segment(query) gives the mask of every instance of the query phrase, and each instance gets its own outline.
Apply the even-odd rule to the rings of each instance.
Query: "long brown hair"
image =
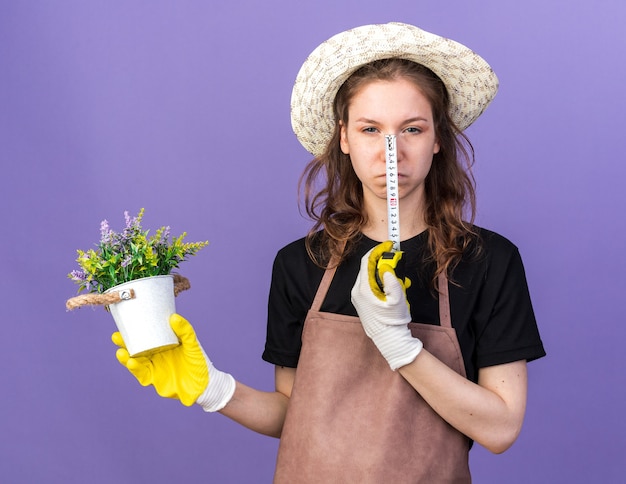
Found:
[[[334,100],[335,130],[325,152],[308,164],[300,180],[300,190],[304,192],[305,213],[315,222],[305,239],[308,254],[316,264],[325,267],[330,260],[341,262],[350,252],[361,235],[361,231],[368,221],[363,202],[362,186],[353,169],[349,156],[342,152],[340,146],[340,123],[347,124],[349,103],[363,86],[373,81],[403,79],[414,82],[429,101],[433,112],[436,137],[441,149],[434,156],[431,169],[425,180],[425,197],[424,218],[428,231],[429,259],[437,264],[433,282],[441,271],[450,274],[471,242],[477,235],[473,228],[476,207],[475,198],[475,182],[470,170],[474,160],[474,151],[469,139],[456,127],[449,115],[449,97],[443,82],[429,69],[411,61],[396,58],[375,61],[360,68],[342,85]],[[313,240],[322,228],[321,240]]]

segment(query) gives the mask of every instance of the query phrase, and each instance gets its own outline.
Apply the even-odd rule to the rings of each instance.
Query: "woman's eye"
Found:
[[[364,127],[362,131],[366,133],[373,133],[377,132],[377,129],[373,127]]]
[[[405,131],[409,133],[421,133],[422,131],[422,130],[416,127],[407,127]]]

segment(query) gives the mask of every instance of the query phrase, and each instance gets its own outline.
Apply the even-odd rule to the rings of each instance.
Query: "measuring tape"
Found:
[[[396,135],[385,135],[386,151],[386,177],[387,199],[388,229],[388,238],[393,242],[392,252],[384,252],[377,263],[377,270],[375,274],[376,281],[380,289],[384,291],[381,273],[381,269],[386,266],[390,268],[397,276],[402,278],[398,271],[402,272],[398,265],[403,254],[400,249],[400,229],[399,196],[397,158],[396,139]]]
[[[385,135],[386,147],[386,178],[387,200],[388,228],[389,239],[393,242],[393,251],[400,251],[400,226],[399,203],[398,172],[397,162],[396,135]]]

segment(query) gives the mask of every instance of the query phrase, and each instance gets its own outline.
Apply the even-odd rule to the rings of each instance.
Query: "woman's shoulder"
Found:
[[[503,256],[518,252],[517,246],[508,238],[494,231],[478,226],[474,226],[474,229],[478,237],[475,240],[474,244],[479,247],[481,251],[484,251],[487,256],[494,257]]]
[[[298,239],[290,242],[278,250],[277,255],[276,254],[277,259],[290,260],[300,260],[303,258],[309,259],[306,245],[306,241],[307,237],[302,237]],[[317,234],[315,234],[312,239],[312,244],[317,238]]]
[[[299,254],[303,251],[306,251],[305,241],[306,237],[303,237],[288,243],[278,250],[277,256],[287,257]]]
[[[307,247],[307,237],[302,237],[287,244],[278,250],[274,261],[275,266],[281,266],[290,272],[302,270],[306,268],[306,270],[315,270],[316,266],[309,254],[309,250],[315,250],[316,246],[316,241],[319,240],[319,236],[316,232],[311,239],[309,247]]]
[[[278,250],[274,261],[272,273],[273,286],[284,289],[292,295],[296,292],[302,300],[308,301],[309,296],[312,298],[323,274],[324,270],[315,264],[309,255],[306,244],[306,236],[289,243]]]
[[[475,274],[483,274],[483,277],[498,278],[512,271],[522,273],[523,271],[523,264],[521,256],[517,246],[510,239],[503,235],[492,230],[486,229],[482,227],[474,227],[477,237],[473,242],[470,250],[466,251],[458,271]]]
[[[521,261],[517,247],[511,240],[497,232],[478,226],[474,226],[473,231],[475,235],[471,240],[469,244],[464,251],[461,259],[455,271],[456,275],[460,278],[465,278],[470,277],[473,279],[478,275],[482,274],[482,278],[495,267],[504,268],[514,261]]]

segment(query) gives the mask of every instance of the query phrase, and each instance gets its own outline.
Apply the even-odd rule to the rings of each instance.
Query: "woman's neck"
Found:
[[[382,241],[389,240],[387,217],[387,208],[386,203],[369,204],[367,211],[368,215],[368,222],[362,230],[363,234],[369,238],[376,241]],[[405,205],[404,210],[402,204],[400,204],[400,239],[405,240],[409,239],[423,232],[427,227],[424,220],[422,206],[418,209],[411,209],[410,205]]]

